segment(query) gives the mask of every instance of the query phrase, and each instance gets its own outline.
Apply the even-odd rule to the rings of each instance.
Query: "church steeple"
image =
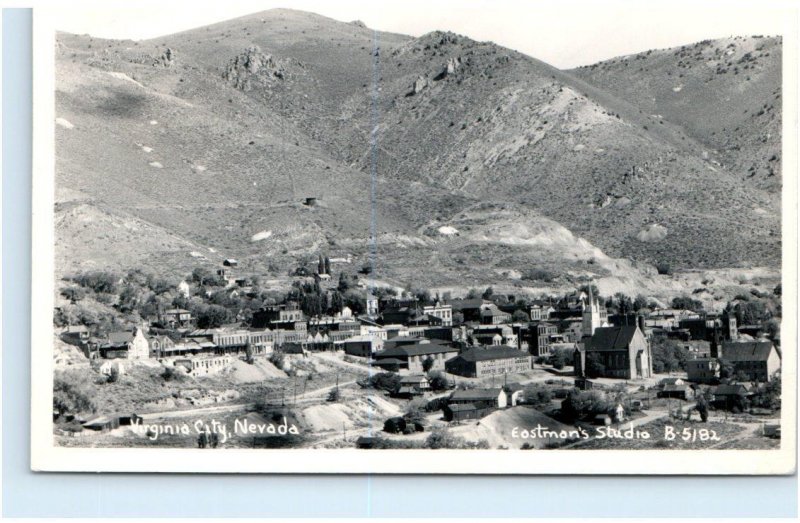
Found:
[[[603,326],[603,320],[600,307],[599,300],[596,300],[594,296],[592,287],[590,284],[587,299],[583,304],[582,319],[582,335],[585,337],[591,337],[597,328]]]

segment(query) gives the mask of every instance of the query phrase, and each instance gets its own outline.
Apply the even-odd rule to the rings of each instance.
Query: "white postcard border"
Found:
[[[783,315],[782,329],[783,351],[782,438],[779,450],[461,450],[440,450],[274,449],[229,449],[213,452],[190,449],[108,448],[63,448],[54,446],[52,428],[53,339],[54,273],[54,191],[55,187],[54,102],[55,20],[48,9],[36,7],[34,11],[33,42],[33,124],[32,307],[31,468],[36,471],[251,473],[355,473],[400,474],[423,473],[452,474],[637,474],[660,475],[693,474],[716,475],[773,475],[794,473],[796,465],[797,350],[797,236],[798,218],[797,45],[797,10],[786,7],[786,29],[783,35],[783,154],[782,263]]]

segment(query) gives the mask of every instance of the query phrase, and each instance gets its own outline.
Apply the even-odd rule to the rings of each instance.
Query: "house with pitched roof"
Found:
[[[141,328],[136,328],[132,331],[121,331],[109,333],[106,339],[98,347],[101,356],[108,359],[119,358],[133,360],[148,359],[150,355],[149,348],[149,343]]]
[[[717,347],[717,357],[734,365],[736,373],[745,373],[751,381],[769,382],[781,368],[781,356],[773,343],[767,340],[757,340],[753,341],[735,341],[723,343],[721,348]]]
[[[458,421],[466,419],[479,419],[499,408],[504,408],[508,405],[506,392],[502,389],[498,388],[475,388],[477,389],[458,390],[454,391],[448,399],[448,403],[443,410],[445,419],[449,421]]]

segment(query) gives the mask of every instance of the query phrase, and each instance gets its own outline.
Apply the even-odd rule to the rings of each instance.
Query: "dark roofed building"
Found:
[[[781,368],[781,356],[772,342],[767,340],[758,340],[756,341],[748,341],[726,342],[722,344],[722,348],[717,350],[718,359],[732,363],[737,373],[741,372],[747,375],[751,381],[769,382]]]
[[[453,313],[458,312],[462,314],[465,321],[473,321],[480,322],[481,318],[481,310],[482,306],[488,304],[489,302],[480,298],[476,298],[474,299],[460,299],[450,300],[449,304],[452,308]]]
[[[375,365],[383,367],[386,359],[399,360],[398,369],[406,369],[413,372],[424,372],[423,363],[426,359],[430,358],[433,363],[431,369],[445,370],[445,362],[449,357],[458,352],[457,348],[444,344],[432,342],[426,343],[417,343],[405,345],[400,345],[388,348],[374,355]]]
[[[637,324],[628,326],[604,327],[595,328],[593,336],[584,338],[583,347],[576,350],[574,363],[577,376],[600,377],[627,379],[648,378],[652,376],[652,360],[649,343]]]
[[[457,404],[472,404],[478,407],[494,407],[505,408],[507,405],[507,400],[505,392],[500,388],[478,388],[474,389],[457,390],[452,393],[448,400],[448,405]]]
[[[524,372],[530,370],[532,366],[530,354],[518,350],[512,347],[504,346],[497,347],[474,347],[456,356],[445,363],[445,370],[450,373],[468,377],[480,377],[490,375]]]

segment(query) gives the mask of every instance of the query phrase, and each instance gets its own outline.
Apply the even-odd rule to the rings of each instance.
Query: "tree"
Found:
[[[340,398],[340,392],[338,387],[334,387],[336,388],[331,389],[327,397],[327,401],[330,402],[338,402]]]
[[[663,261],[656,264],[656,267],[658,274],[663,275],[671,275],[672,273],[671,267],[669,263],[664,261]]]
[[[475,299],[479,297],[480,295],[478,290],[473,288],[468,291],[468,292],[466,296],[466,299]]]
[[[493,288],[490,286],[485,289],[485,290],[482,295],[482,299],[488,300],[492,297],[494,293]]]
[[[627,314],[634,311],[634,306],[633,302],[630,297],[622,293],[616,293],[614,296],[614,303],[616,307],[619,314]]]
[[[253,348],[251,343],[248,341],[246,344],[245,348],[246,362],[250,364],[254,364],[255,361]]]
[[[232,320],[232,313],[225,307],[218,305],[208,305],[195,314],[197,318],[197,326],[202,329],[215,328],[219,327],[224,324]]]
[[[81,287],[69,287],[61,291],[61,295],[69,300],[73,303],[82,300],[85,296],[85,292]]]
[[[648,300],[644,295],[640,294],[636,296],[636,297],[633,303],[633,310],[638,312],[649,308]]]
[[[672,307],[676,309],[682,309],[689,310],[697,312],[703,312],[703,304],[699,301],[685,296],[683,297],[675,297],[672,301]]]
[[[765,302],[759,299],[754,299],[749,301],[737,303],[734,310],[739,325],[756,325],[769,318],[770,315]]]
[[[107,380],[108,383],[114,383],[118,382],[120,378],[120,374],[119,369],[117,366],[112,366]]]
[[[696,405],[695,409],[699,412],[702,422],[708,422],[709,408],[708,402],[703,394],[698,393],[696,397]]]
[[[464,317],[463,313],[459,312],[454,312],[452,316],[452,321],[454,326],[460,325],[464,323]]]
[[[781,377],[776,377],[760,388],[758,390],[751,400],[752,405],[756,407],[777,410],[781,408]]]
[[[136,309],[139,303],[139,292],[137,288],[132,285],[128,284],[124,288],[120,294],[117,305],[117,309],[121,312],[130,312]]]
[[[562,413],[566,418],[575,420],[584,418],[591,415],[607,413],[612,406],[605,393],[597,390],[582,391],[576,388],[571,391],[567,397],[562,403]]]
[[[552,399],[552,394],[549,388],[540,384],[536,384],[525,388],[524,393],[525,403],[537,406],[545,406],[549,405]]]
[[[550,359],[551,364],[555,369],[559,370],[563,369],[566,365],[572,364],[573,352],[571,349],[559,348],[555,349]]]
[[[523,310],[519,309],[516,309],[512,315],[512,321],[517,322],[529,322],[530,318],[528,314]]]
[[[406,429],[406,420],[402,417],[396,416],[398,417],[393,417],[386,420],[383,427],[383,431],[389,433],[394,434],[402,432]]]
[[[90,271],[90,272],[79,274],[71,279],[80,285],[80,286],[90,288],[96,293],[114,294],[117,290],[117,284],[121,278],[118,275],[110,272],[100,271]]]
[[[434,364],[435,363],[432,357],[429,356],[422,361],[422,366],[423,372],[428,373],[426,372],[430,371]]]
[[[450,385],[444,373],[436,371],[429,373],[428,377],[430,382],[430,386],[433,391],[440,391],[447,390]]]
[[[210,270],[200,267],[193,269],[191,280],[201,285],[204,285],[212,280],[214,277]]]
[[[589,378],[593,378],[600,377],[605,373],[605,367],[600,356],[596,353],[592,352],[587,355],[586,360],[586,373]]]
[[[674,372],[685,368],[685,363],[689,358],[689,354],[685,347],[670,339],[660,336],[654,338],[651,344],[651,350],[653,362],[653,369],[655,373],[670,372]]]
[[[94,413],[96,410],[96,405],[94,401],[95,396],[85,376],[76,372],[69,372],[65,373],[60,373],[55,376],[53,384],[53,409],[60,417],[67,413],[77,414],[84,413]]]
[[[732,362],[723,359],[719,359],[720,367],[720,379],[732,379],[734,376],[736,371],[735,367]]]

